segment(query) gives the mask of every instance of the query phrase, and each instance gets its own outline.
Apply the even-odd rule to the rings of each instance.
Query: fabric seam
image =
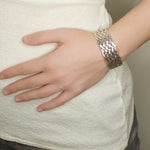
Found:
[[[123,89],[122,89],[122,86],[120,80],[118,79],[117,73],[115,69],[112,69],[113,72],[114,72],[117,83],[120,89],[121,94],[120,94],[120,102],[122,103],[122,106],[125,106],[124,102],[123,102]],[[127,118],[124,107],[123,107],[123,116],[125,117],[123,118],[124,119],[125,124],[126,125],[125,128],[126,128],[126,132],[125,133],[126,133],[126,142],[128,142],[128,136],[127,136]],[[127,143],[126,144],[127,144]]]

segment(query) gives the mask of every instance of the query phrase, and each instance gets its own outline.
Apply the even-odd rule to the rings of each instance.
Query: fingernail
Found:
[[[42,108],[38,108],[38,111],[41,112],[44,110]]]
[[[18,97],[16,98],[16,102],[18,102],[22,101],[22,99]]]
[[[0,75],[0,79],[5,79],[4,75]]]
[[[10,94],[10,91],[8,90],[4,90],[3,94],[4,93],[6,95]]]
[[[30,42],[31,37],[28,35],[27,35],[23,37],[24,42]]]

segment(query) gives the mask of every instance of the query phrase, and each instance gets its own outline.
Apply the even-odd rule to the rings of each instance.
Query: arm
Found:
[[[6,79],[21,75],[25,75],[35,73],[35,74],[22,79],[16,81],[4,87],[3,92],[6,96],[7,95],[23,90],[27,89],[36,88],[19,94],[15,96],[15,101],[19,102],[48,97],[58,92],[62,91],[60,94],[51,100],[43,103],[38,106],[38,111],[42,111],[49,110],[62,105],[97,83],[105,76],[109,69],[102,55],[99,51],[99,47],[93,33],[85,30],[80,29],[64,28],[56,29],[41,31],[30,34],[23,37],[23,43],[29,45],[34,46],[49,43],[58,43],[58,47],[51,52],[39,57],[32,60],[27,61],[8,68],[0,72],[0,79]],[[109,27],[109,31],[120,55],[122,61],[126,59],[128,55],[145,42],[150,38],[150,19],[150,0],[143,0],[134,8],[117,22]]]
[[[150,0],[143,0],[124,16],[118,21],[109,27],[108,30],[113,40],[117,47],[118,52],[123,62],[133,51],[134,51],[143,44],[150,39]]]

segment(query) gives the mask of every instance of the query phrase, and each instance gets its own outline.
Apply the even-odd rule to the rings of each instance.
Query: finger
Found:
[[[10,84],[3,89],[3,93],[6,95],[7,93],[10,94],[14,93],[18,91],[27,89],[32,88],[38,87],[48,83],[48,81],[49,77],[44,73],[41,73],[34,75],[18,80]],[[6,91],[8,92],[5,92]]]
[[[57,28],[55,29],[40,31],[24,36],[22,39],[25,44],[32,45],[39,45],[47,43],[57,43],[61,42],[61,43],[65,40],[64,37],[64,30],[66,29],[61,28]]]
[[[29,91],[27,91],[16,96],[15,98],[16,102],[27,101],[37,99],[44,98],[52,95],[62,90],[55,85],[49,84],[50,85],[46,85],[42,87],[35,89],[33,89]]]
[[[3,76],[3,79],[5,79],[20,75],[24,75],[32,73],[41,72],[43,67],[41,61],[40,63],[40,59],[39,58],[35,58],[35,59],[30,60],[26,62],[21,63],[13,66],[6,69],[1,72],[0,71],[0,76]]]
[[[55,108],[64,104],[68,101],[72,99],[72,98],[76,96],[76,94],[72,92],[66,90],[64,91],[56,97],[53,99],[38,106],[38,108],[37,108],[39,112],[46,110],[49,110]]]

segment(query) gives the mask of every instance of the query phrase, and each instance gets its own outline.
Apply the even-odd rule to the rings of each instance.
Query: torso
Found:
[[[132,81],[130,71],[125,61],[123,66],[111,71],[97,84],[74,98],[66,104],[62,106],[52,110],[39,113],[36,109],[38,105],[53,98],[57,94],[47,98],[35,100],[27,102],[17,103],[14,101],[14,97],[17,93],[6,96],[2,95],[2,88],[11,83],[25,76],[19,76],[9,79],[0,81],[0,138],[49,149],[58,150],[96,150],[100,149],[105,150],[122,150],[125,146],[132,121],[133,108],[132,85]],[[110,26],[112,21],[105,7],[105,0],[0,0],[1,9],[0,10],[0,16],[1,20],[0,25],[0,71],[8,67],[37,57],[51,51],[57,46],[53,43],[37,46],[28,46],[22,43],[21,38],[25,35],[36,31],[64,27],[85,29],[92,32],[98,29]],[[122,89],[125,89],[123,97],[125,99],[121,99]],[[122,80],[127,77],[129,78],[126,80],[127,86]],[[127,114],[128,108],[130,113]]]

